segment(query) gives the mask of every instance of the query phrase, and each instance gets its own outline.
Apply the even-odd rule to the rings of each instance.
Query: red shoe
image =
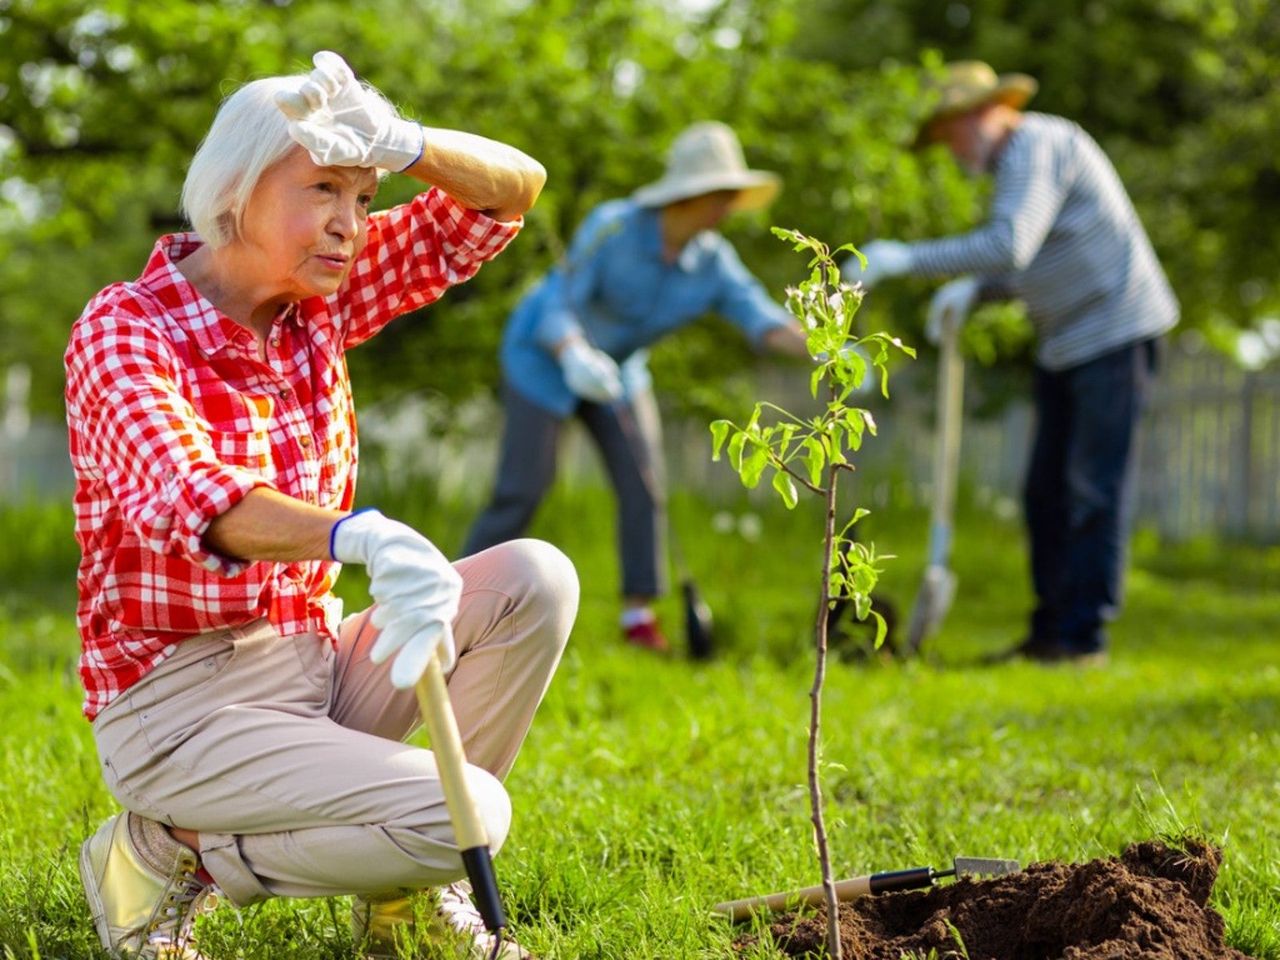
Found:
[[[624,639],[628,644],[658,652],[668,652],[670,648],[669,642],[658,627],[656,620],[652,620],[624,628]]]

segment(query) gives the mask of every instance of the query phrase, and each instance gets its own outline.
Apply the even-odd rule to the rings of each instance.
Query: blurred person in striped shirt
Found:
[[[911,243],[879,238],[864,245],[865,271],[852,259],[845,267],[846,278],[871,287],[884,278],[902,275],[957,277],[937,290],[929,309],[925,335],[936,344],[944,322],[960,323],[980,301],[1022,299],[1037,337],[1033,399],[1038,421],[1023,495],[1035,602],[1027,637],[997,659],[1024,658],[1040,662],[1099,663],[1107,656],[1106,626],[1120,607],[1132,494],[1136,429],[1162,337],[1178,322],[1179,307],[1138,216],[1112,164],[1089,134],[1065,118],[1022,110],[1038,85],[1024,74],[999,75],[986,63],[967,61],[949,64],[936,90],[937,102],[921,125],[914,147],[943,144],[969,173],[994,177],[988,220],[966,234]]]
[[[541,165],[515,148],[471,134],[405,121],[334,52],[321,51],[310,74],[253,80],[225,100],[188,170],[182,206],[195,231],[160,238],[139,280],[104,288],[75,323],[66,355],[66,398],[74,469],[82,680],[106,786],[122,807],[81,848],[80,871],[97,933],[111,955],[194,959],[193,920],[222,897],[239,906],[277,896],[356,895],[352,935],[371,956],[392,956],[414,927],[408,892],[434,887],[437,918],[484,956],[496,950],[459,879],[464,874],[433,755],[402,742],[421,723],[413,687],[434,655],[442,661],[469,760],[468,778],[494,851],[507,835],[512,806],[502,784],[553,674],[577,612],[578,582],[570,561],[548,543],[519,540],[452,565],[423,534],[376,511],[354,512],[357,428],[344,352],[468,278],[512,241],[546,179]],[[365,565],[374,607],[343,619],[332,588],[342,562]],[[431,185],[403,206],[370,213],[379,182],[391,170]]]

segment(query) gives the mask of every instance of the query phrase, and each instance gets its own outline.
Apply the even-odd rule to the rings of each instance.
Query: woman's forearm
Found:
[[[514,147],[476,135],[454,130],[424,127],[425,141],[422,157],[404,173],[438,187],[467,207],[480,211],[498,220],[507,221],[517,219],[533,206],[546,180],[546,171],[540,163]]]
[[[347,514],[342,511],[327,510],[308,504],[269,488],[260,487],[250,491],[236,506],[214,519],[204,534],[204,543],[212,551],[228,558],[288,562],[330,559],[329,538],[333,524]]]

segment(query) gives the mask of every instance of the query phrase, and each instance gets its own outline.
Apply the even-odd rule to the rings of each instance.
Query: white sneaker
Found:
[[[512,939],[504,938],[500,946],[493,934],[488,931],[481,915],[473,902],[471,885],[466,881],[459,881],[437,890],[437,913],[447,926],[461,937],[469,940],[472,946],[472,955],[479,960],[532,960],[532,955],[525,951]]]
[[[412,899],[366,900],[359,897],[354,898],[352,910],[352,927],[353,941],[357,949],[364,949],[367,960],[397,960],[417,943],[419,935],[431,942],[452,941],[466,946],[467,956],[475,960],[534,960],[512,940],[505,938],[500,946],[485,925],[471,898],[471,887],[465,880],[432,891],[436,901],[435,910],[424,930],[417,930]]]

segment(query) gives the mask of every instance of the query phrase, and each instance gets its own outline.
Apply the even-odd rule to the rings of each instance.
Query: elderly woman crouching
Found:
[[[81,875],[99,937],[112,954],[193,958],[192,921],[220,895],[238,906],[269,898],[354,894],[357,946],[383,956],[413,932],[407,893],[436,887],[436,909],[481,953],[495,948],[470,904],[433,755],[402,742],[420,723],[413,687],[432,655],[441,655],[468,757],[468,778],[495,850],[508,832],[512,808],[500,781],[509,771],[566,643],[579,600],[575,571],[555,547],[524,539],[451,564],[423,535],[374,511],[353,513],[357,435],[344,352],[471,276],[513,238],[546,179],[542,166],[515,149],[466,133],[426,128],[402,119],[334,53],[321,52],[311,74],[249,82],[225,101],[189,169],[182,204],[196,232],[160,238],[139,280],[110,285],[93,299],[75,325],[65,359],[80,566],[78,618],[85,703],[108,788],[122,806],[81,848]],[[365,565],[376,607],[343,619],[332,589],[341,562]],[[381,173],[392,169],[434,185],[405,205],[370,214]]]

